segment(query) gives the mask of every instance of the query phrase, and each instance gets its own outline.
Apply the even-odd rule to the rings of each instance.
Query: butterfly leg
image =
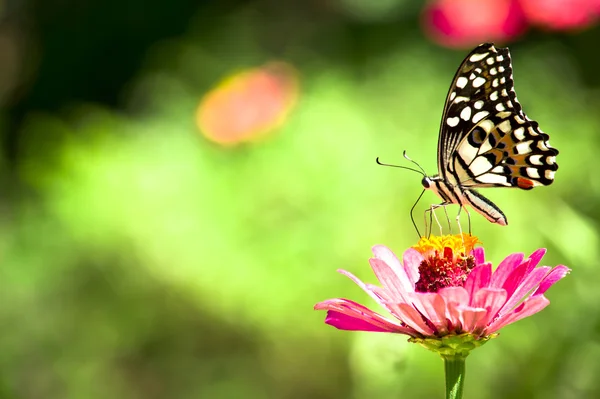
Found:
[[[457,223],[459,230],[460,235],[463,236],[463,233],[462,228],[460,222],[460,214],[464,207],[464,209],[468,219],[468,234],[471,235],[471,223],[470,214],[467,208],[465,207],[461,204],[457,215],[456,218]],[[464,244],[464,238],[463,240],[463,246]]]
[[[468,221],[468,227],[469,235],[472,235],[471,222],[470,214],[468,210],[468,209],[465,208],[465,211],[467,215]]]
[[[445,215],[447,220],[449,230],[449,234],[452,234],[452,230],[451,221],[448,214],[447,208],[445,205],[443,206]]]
[[[456,218],[457,226],[458,224],[459,233],[461,236],[462,238],[463,234],[462,227],[460,223],[460,215],[463,208],[463,204],[459,204],[459,210],[457,215]],[[469,229],[470,227],[470,221],[469,223]],[[469,213],[465,210],[467,213],[467,214]]]
[[[411,220],[420,240],[421,236],[421,235],[417,227],[416,223],[414,219],[413,213],[416,206],[421,198],[425,192],[425,190],[423,190],[413,205],[410,211],[410,214]],[[427,225],[425,222],[425,227],[427,227]],[[425,233],[427,233],[426,230]]]
[[[434,210],[442,206],[447,213],[446,208],[447,203],[443,203],[441,204],[432,204],[429,208],[425,210],[424,215],[426,231],[428,237],[432,234],[433,224],[434,218],[438,226],[440,231],[440,235],[443,235],[443,228]],[[429,223],[427,223],[427,213],[429,213]]]

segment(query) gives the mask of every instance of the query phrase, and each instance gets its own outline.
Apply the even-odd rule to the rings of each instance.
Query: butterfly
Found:
[[[461,210],[468,205],[492,223],[507,225],[507,218],[499,207],[479,193],[476,189],[492,187],[514,187],[526,190],[539,186],[546,186],[552,184],[557,169],[556,156],[559,151],[549,145],[549,136],[540,129],[537,122],[527,117],[516,97],[509,48],[496,48],[490,42],[478,46],[463,60],[454,77],[445,102],[438,140],[438,175],[428,176],[421,170],[423,175],[422,184],[425,190],[431,190],[442,199],[442,204],[431,206],[430,211],[439,206],[458,204]]]

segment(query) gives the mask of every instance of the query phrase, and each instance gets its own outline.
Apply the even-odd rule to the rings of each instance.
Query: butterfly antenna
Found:
[[[399,165],[396,165],[383,163],[379,161],[379,157],[377,157],[376,160],[377,165],[386,166],[400,168],[410,170],[423,175],[424,176],[426,175],[424,171],[422,170],[423,169],[419,170],[412,168]]]
[[[406,155],[406,150],[404,150],[403,153],[403,157],[409,161],[410,162],[416,165],[424,176],[426,176],[427,175],[423,168],[415,161],[410,158]]]

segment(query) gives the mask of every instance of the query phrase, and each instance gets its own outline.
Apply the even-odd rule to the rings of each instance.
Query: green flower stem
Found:
[[[461,399],[463,394],[463,390],[465,374],[465,362],[466,356],[455,355],[453,356],[443,356],[445,368],[446,390],[446,399]]]

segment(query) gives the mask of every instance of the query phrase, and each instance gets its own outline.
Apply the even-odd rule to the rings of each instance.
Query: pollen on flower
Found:
[[[420,252],[425,257],[435,255],[435,253],[442,253],[445,248],[450,248],[455,256],[463,257],[472,251],[476,244],[480,243],[479,239],[475,236],[469,234],[463,233],[464,234],[436,236],[430,236],[429,238],[421,237],[419,241],[413,248]]]
[[[423,237],[419,240],[418,244],[413,247],[423,255],[424,259],[419,266],[419,275],[420,277],[415,286],[416,291],[421,292],[436,292],[441,288],[453,286],[463,286],[471,270],[475,267],[476,263],[474,257],[470,254],[476,244],[479,242],[477,237],[462,233],[462,235],[431,236],[430,238]]]

